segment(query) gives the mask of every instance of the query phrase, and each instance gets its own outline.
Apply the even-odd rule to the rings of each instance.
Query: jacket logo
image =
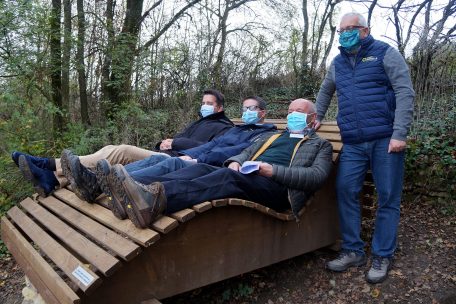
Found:
[[[362,58],[362,62],[376,61],[377,59],[377,57],[371,56],[367,57]]]

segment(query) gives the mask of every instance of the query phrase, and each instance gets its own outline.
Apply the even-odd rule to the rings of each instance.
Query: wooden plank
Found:
[[[172,230],[178,226],[178,222],[177,220],[167,216],[162,216],[152,223],[152,228],[160,232],[165,234]]]
[[[132,222],[128,219],[122,220],[117,219],[109,210],[96,204],[89,204],[81,200],[72,192],[65,189],[59,189],[54,192],[54,196],[92,218],[117,231],[125,235],[131,239],[145,247],[147,247],[157,241],[160,237],[160,234],[150,229],[142,229],[136,228]]]
[[[182,223],[187,221],[193,218],[196,214],[196,213],[194,210],[186,208],[186,209],[181,210],[170,215],[169,216],[177,220]]]
[[[241,199],[233,198],[229,198],[228,200],[228,204],[231,205],[235,205],[240,206],[242,205],[242,201]]]
[[[339,142],[341,141],[341,137],[340,134],[336,133],[323,132],[319,131],[316,133],[321,137],[328,140],[329,141],[334,142]]]
[[[96,200],[96,203],[110,210],[109,204],[109,200],[107,196],[105,194],[101,194]]]
[[[89,269],[66,249],[52,238],[40,227],[28,217],[16,206],[7,211],[7,213],[11,218],[24,232],[63,272],[82,290],[86,293],[91,291],[101,283],[101,279],[94,272]],[[83,275],[86,276],[87,280],[74,274],[76,270]]]
[[[70,248],[76,252],[82,257],[92,264],[100,271],[107,276],[111,275],[115,270],[121,267],[121,262],[102,249],[58,218],[29,198],[27,198],[21,202],[21,206],[26,210],[64,243]]]
[[[218,199],[216,200],[212,200],[212,205],[215,207],[220,207],[228,205],[228,199]]]
[[[340,152],[342,148],[343,144],[340,142],[331,142],[331,143],[333,147],[333,151],[336,152]]]
[[[141,302],[140,304],[161,304],[161,302],[156,299],[151,299],[142,301]]]
[[[1,222],[2,239],[24,272],[25,272],[46,302],[50,304],[55,303],[79,303],[80,299],[77,295],[63,280],[23,236],[6,217],[2,217]]]
[[[114,252],[119,256],[125,260],[128,261],[137,256],[141,249],[139,246],[102,225],[69,206],[52,196],[47,196],[49,197],[39,199],[39,202],[46,207],[81,231],[85,233]]]
[[[205,212],[206,211],[212,208],[212,203],[208,201],[193,206],[192,209],[199,213]]]

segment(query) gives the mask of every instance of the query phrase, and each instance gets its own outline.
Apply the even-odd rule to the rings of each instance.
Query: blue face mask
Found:
[[[306,113],[296,112],[296,111],[289,114],[288,113],[287,120],[287,127],[290,132],[300,132],[304,130],[307,126],[307,115]]]
[[[202,105],[200,111],[200,112],[203,118],[204,117],[205,117],[214,113],[214,106],[210,105]]]
[[[360,45],[361,40],[360,39],[360,33],[359,29],[352,29],[354,30],[346,31],[340,34],[339,38],[339,42],[342,47],[348,52],[350,53],[356,50],[357,50]]]
[[[253,124],[257,123],[260,119],[259,115],[258,117],[258,112],[249,110],[248,110],[244,112],[243,111],[242,120],[245,124]]]

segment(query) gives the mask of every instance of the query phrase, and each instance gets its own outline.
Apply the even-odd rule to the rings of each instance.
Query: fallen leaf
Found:
[[[380,294],[380,290],[378,288],[374,288],[371,293],[371,296],[375,298],[377,298]]]

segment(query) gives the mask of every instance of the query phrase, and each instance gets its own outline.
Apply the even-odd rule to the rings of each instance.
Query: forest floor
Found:
[[[419,202],[420,204],[403,204],[398,238],[399,246],[394,265],[389,277],[385,282],[375,285],[367,284],[364,278],[369,266],[352,269],[344,273],[331,273],[324,269],[325,262],[337,255],[329,249],[323,249],[307,254],[255,271],[201,288],[164,300],[164,304],[177,303],[261,303],[269,304],[286,303],[440,303],[445,304],[456,303],[456,216],[444,215],[431,204]],[[22,303],[21,291],[24,285],[24,274],[11,257],[0,259],[0,303]],[[367,240],[373,220],[365,220],[363,224],[363,234]]]

